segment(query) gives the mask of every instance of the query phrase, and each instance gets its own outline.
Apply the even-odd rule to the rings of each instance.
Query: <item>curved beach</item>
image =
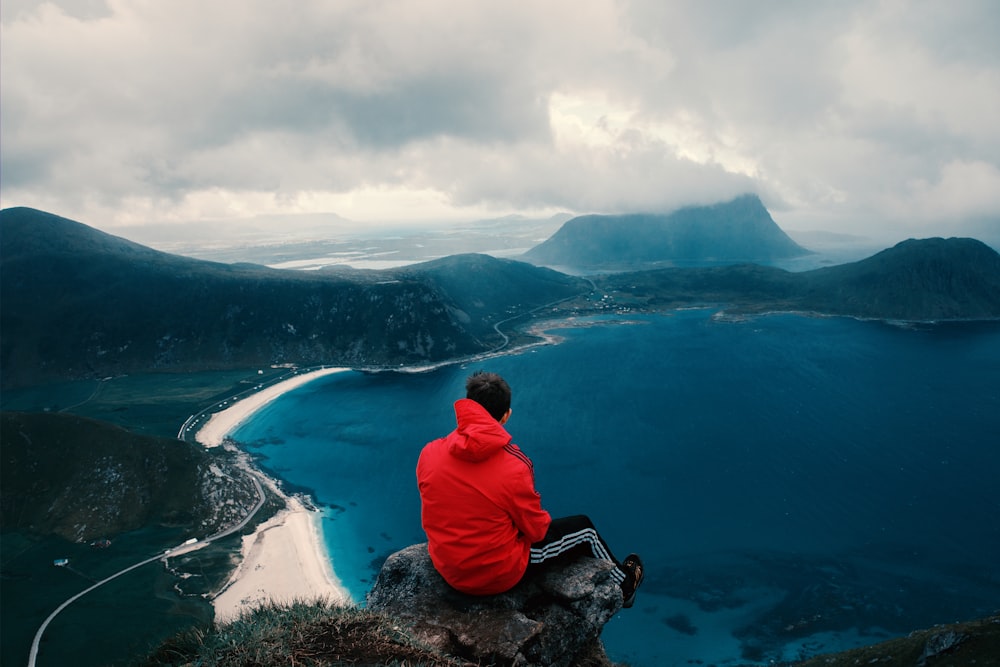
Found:
[[[268,602],[287,603],[300,600],[311,601],[321,599],[341,604],[351,604],[350,594],[336,576],[322,537],[319,512],[309,509],[297,498],[284,495],[271,479],[270,488],[286,500],[286,508],[258,527],[253,534],[243,537],[240,563],[223,590],[212,600],[217,620],[223,622],[235,619],[242,613]],[[281,395],[325,375],[349,370],[345,368],[324,368],[295,376],[243,398],[224,410],[213,415],[195,436],[196,441],[207,447],[220,446],[228,435],[257,411]]]
[[[265,388],[237,401],[227,409],[214,413],[195,435],[195,440],[206,447],[221,446],[225,437],[245,421],[254,413],[281,395],[320,377],[349,370],[348,368],[323,368],[299,374]]]
[[[240,614],[270,602],[281,603],[323,600],[345,605],[352,604],[349,593],[336,577],[322,539],[317,513],[308,509],[295,497],[286,497],[288,507],[259,526],[254,533],[242,537],[241,562],[222,591],[212,601],[217,622],[226,622],[236,619]]]

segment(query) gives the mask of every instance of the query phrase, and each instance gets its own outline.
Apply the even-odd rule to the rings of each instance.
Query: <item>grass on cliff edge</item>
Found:
[[[214,625],[208,630],[193,630],[180,634],[161,646],[152,654],[136,664],[143,667],[267,667],[283,665],[311,666],[368,665],[446,667],[466,667],[471,664],[441,654],[411,638],[399,624],[387,616],[352,607],[342,607],[322,602],[297,602],[290,605],[269,604],[243,614],[232,622]]]
[[[321,602],[297,602],[290,605],[271,604],[243,614],[234,622],[213,625],[209,630],[191,630],[174,637],[150,655],[135,663],[136,667],[271,667],[290,665],[303,667],[376,666],[417,667],[475,667],[471,663],[443,654],[414,640],[400,623],[387,616],[355,607],[343,607]],[[924,667],[971,665],[982,667],[1000,665],[1000,616],[915,631],[908,636],[836,654],[821,655],[802,662],[788,663],[797,667],[841,667],[876,664],[886,667],[918,665]]]

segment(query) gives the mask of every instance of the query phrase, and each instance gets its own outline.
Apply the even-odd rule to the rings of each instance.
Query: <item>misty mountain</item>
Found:
[[[707,303],[732,304],[736,311],[755,312],[775,310],[810,312],[868,318],[918,321],[1000,319],[1000,254],[979,240],[965,238],[906,240],[861,261],[799,273],[756,265],[743,265],[703,268],[676,268],[615,274],[594,278],[600,290],[626,295],[636,306],[652,308]]]
[[[708,206],[689,206],[666,214],[589,215],[570,219],[549,239],[525,253],[523,258],[535,264],[589,268],[633,266],[672,262],[704,263],[766,262],[806,254],[810,252],[797,244],[780,229],[756,195],[746,194],[727,202]]]
[[[463,256],[400,274],[283,271],[250,264],[220,264],[163,253],[99,231],[84,224],[25,207],[0,210],[0,328],[4,331],[0,351],[3,387],[33,384],[56,378],[93,377],[140,371],[242,368],[271,364],[341,364],[355,366],[427,363],[487,351],[502,341],[484,317],[518,308],[529,309],[586,290],[580,280],[526,264],[513,269],[510,262],[479,256]],[[463,272],[477,281],[486,291],[456,290]]]

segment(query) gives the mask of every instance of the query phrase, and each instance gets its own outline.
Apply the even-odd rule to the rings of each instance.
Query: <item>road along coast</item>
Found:
[[[284,499],[286,508],[242,538],[241,562],[222,591],[212,600],[217,621],[225,622],[237,618],[240,614],[269,602],[286,603],[321,599],[347,605],[351,604],[350,594],[336,576],[322,536],[320,513],[307,507],[299,498],[286,495],[274,480],[265,477],[257,471],[251,471],[272,491]],[[239,400],[223,411],[215,413],[195,435],[195,440],[207,447],[220,446],[228,435],[257,411],[281,395],[320,377],[349,369],[341,368],[325,368],[297,375]]]

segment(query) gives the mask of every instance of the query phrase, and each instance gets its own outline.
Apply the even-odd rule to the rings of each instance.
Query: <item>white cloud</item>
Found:
[[[996,165],[983,162],[967,162],[956,161],[945,164],[933,180],[917,179],[909,183],[908,197],[902,200],[892,199],[886,204],[897,208],[897,216],[909,218],[922,225],[935,224],[942,220],[969,219],[976,220],[990,216],[1000,218],[1000,170]]]
[[[217,219],[244,215],[332,211],[358,220],[439,219],[528,210],[612,211],[645,210],[709,201],[749,190],[759,192],[781,223],[843,228],[879,226],[897,235],[957,227],[967,218],[997,215],[995,180],[1000,164],[1000,7],[988,0],[811,2],[715,0],[467,3],[456,0],[305,0],[288,4],[259,1],[131,0],[40,2],[8,0],[2,6],[0,193],[4,205],[27,204],[104,227],[127,223]]]

